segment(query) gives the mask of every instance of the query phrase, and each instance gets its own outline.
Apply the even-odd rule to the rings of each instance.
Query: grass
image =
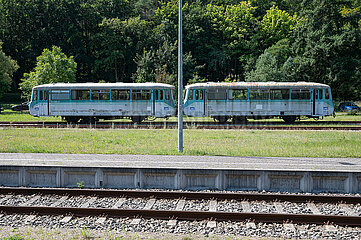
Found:
[[[250,131],[228,130],[184,130],[184,155],[209,155],[232,156],[289,157],[361,157],[361,132],[339,131]],[[177,146],[177,130],[170,129],[158,130],[105,130],[83,129],[19,129],[5,128],[0,131],[0,152],[27,153],[62,153],[83,154],[87,153],[94,154],[140,154],[163,155],[178,155]]]

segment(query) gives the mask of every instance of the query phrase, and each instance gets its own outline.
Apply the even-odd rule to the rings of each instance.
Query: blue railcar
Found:
[[[245,122],[248,118],[255,119],[279,117],[285,121],[291,123],[303,116],[311,118],[317,118],[334,114],[334,106],[332,100],[331,90],[328,85],[310,82],[247,82],[215,83],[209,82],[207,83],[197,83],[186,86],[186,91],[184,105],[184,114],[193,117],[202,117],[209,116],[220,122],[226,122],[229,118],[234,122]]]
[[[84,122],[93,122],[102,119],[129,118],[134,122],[140,122],[148,117],[159,118],[165,118],[176,115],[176,107],[173,94],[174,90],[174,86],[168,84],[156,83],[57,83],[51,84],[40,85],[33,88],[31,100],[29,107],[30,114],[34,116],[60,116],[68,122],[75,123],[81,120]]]

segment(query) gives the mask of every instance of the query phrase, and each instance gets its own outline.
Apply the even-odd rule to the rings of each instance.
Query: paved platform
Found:
[[[236,157],[214,156],[174,156],[152,155],[110,155],[88,154],[76,154],[0,153],[0,185],[5,186],[69,187],[77,187],[79,182],[88,187],[119,188],[155,188],[178,189],[207,189],[230,190],[258,190],[304,192],[330,192],[361,193],[361,158],[291,158],[269,157]]]

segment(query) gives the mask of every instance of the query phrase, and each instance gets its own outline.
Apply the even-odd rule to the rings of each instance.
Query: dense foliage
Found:
[[[37,85],[53,83],[66,82],[76,82],[76,69],[77,65],[72,57],[68,57],[61,51],[60,47],[53,46],[51,52],[49,49],[45,49],[39,57],[37,57],[37,61],[36,66],[33,71],[24,74],[24,78],[21,79],[20,88],[25,99],[29,99],[31,95],[32,88]]]
[[[10,89],[12,77],[14,72],[18,69],[18,66],[16,62],[8,56],[6,56],[2,49],[2,42],[0,42],[0,99],[4,93]]]
[[[334,97],[361,99],[361,0],[254,0],[246,1],[224,0],[185,0],[183,8],[184,56],[184,83],[203,81],[311,81],[329,84],[333,89]],[[15,82],[14,86],[18,86],[25,73],[31,72],[37,64],[37,58],[45,48],[49,49],[53,46],[59,46],[67,56],[73,56],[77,66],[76,82],[97,82],[101,80],[109,82],[142,82],[153,81],[177,84],[177,38],[178,0],[0,0],[0,41],[4,42],[3,49],[6,54],[17,61],[20,67],[14,77]]]

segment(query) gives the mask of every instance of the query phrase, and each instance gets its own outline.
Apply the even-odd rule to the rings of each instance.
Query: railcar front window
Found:
[[[70,97],[70,91],[68,90],[52,90],[51,93],[51,100],[68,100],[70,99],[69,95]]]
[[[248,100],[248,90],[246,89],[234,89],[230,91],[230,94],[229,99],[236,100]]]
[[[189,90],[188,96],[188,100],[193,100],[193,90]]]
[[[165,99],[168,100],[170,99],[169,90],[166,90],[165,93]]]
[[[289,98],[290,93],[289,89],[270,89],[270,99],[273,100],[288,100]]]
[[[110,90],[92,90],[91,93],[91,99],[94,100],[110,100]]]
[[[130,90],[112,90],[111,92],[111,96],[112,100],[130,100]]]
[[[38,92],[39,91],[35,90],[33,92],[33,97],[32,101],[37,101],[38,99]]]
[[[310,99],[310,90],[294,89],[292,89],[291,92],[291,99],[298,100],[305,100]]]
[[[90,90],[72,90],[71,92],[71,96],[72,100],[90,100]]]
[[[268,100],[268,90],[256,89],[252,90],[251,89],[249,95],[250,100]]]
[[[208,100],[226,100],[227,96],[226,91],[226,89],[209,89],[208,92]]]
[[[325,99],[330,99],[330,95],[329,91],[331,91],[329,89],[325,89]]]

